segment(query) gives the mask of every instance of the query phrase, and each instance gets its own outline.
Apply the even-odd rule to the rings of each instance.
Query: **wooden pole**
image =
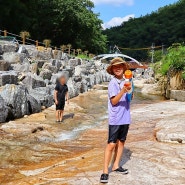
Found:
[[[25,33],[23,31],[23,35],[22,40],[24,46],[25,44]]]
[[[4,35],[6,38],[7,34],[7,30],[4,30]]]
[[[70,56],[70,50],[71,48],[69,46],[68,53]]]
[[[36,40],[36,47],[38,47],[39,43],[38,45],[38,40]]]

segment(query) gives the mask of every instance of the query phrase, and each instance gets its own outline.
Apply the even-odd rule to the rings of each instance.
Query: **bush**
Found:
[[[182,75],[182,79],[185,80],[185,71],[183,71]]]
[[[164,63],[163,63],[161,67],[160,71],[162,75],[167,75],[168,72],[170,67],[170,62],[168,61]]]
[[[83,59],[85,59],[89,60],[92,59],[88,56],[84,54],[80,54],[76,57]]]
[[[173,70],[178,72],[179,71],[184,71],[185,69],[185,46],[184,46],[180,44],[174,44],[169,48],[168,49],[168,54],[162,59],[161,72],[164,75],[166,75],[169,69],[170,68],[174,69]]]

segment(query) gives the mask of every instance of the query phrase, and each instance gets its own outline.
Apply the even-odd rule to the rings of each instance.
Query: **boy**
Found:
[[[58,81],[55,88],[54,94],[54,98],[56,106],[56,122],[62,122],[63,120],[63,111],[64,113],[65,100],[67,100],[68,105],[69,103],[69,97],[68,88],[66,84],[66,80],[65,76],[61,76]]]
[[[128,65],[125,61],[120,58],[116,58],[112,60],[110,65],[108,66],[107,71],[109,74],[114,75],[114,77],[109,84],[108,91],[108,96],[109,100],[108,100],[109,122],[109,131],[108,142],[107,146],[105,150],[104,165],[103,174],[101,175],[100,182],[103,183],[108,183],[108,177],[109,179],[108,170],[109,165],[112,155],[113,151],[115,151],[114,163],[112,169],[112,171],[118,172],[123,174],[127,174],[128,170],[121,167],[119,163],[121,159],[124,147],[124,145],[127,135],[129,127],[130,121],[131,123],[130,116],[130,104],[127,98],[126,97],[127,92],[131,89],[131,86],[127,87],[124,87],[124,83],[125,83],[123,78],[124,72],[128,69]]]

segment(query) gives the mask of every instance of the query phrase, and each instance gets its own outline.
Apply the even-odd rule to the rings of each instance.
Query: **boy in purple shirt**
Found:
[[[129,127],[130,122],[131,124],[130,111],[130,103],[127,99],[126,96],[127,92],[131,90],[131,86],[127,87],[123,87],[125,82],[123,78],[124,72],[128,69],[128,65],[123,59],[119,58],[114,58],[111,62],[107,69],[108,73],[114,76],[110,83],[109,82],[108,93],[108,101],[109,123],[109,131],[108,142],[107,146],[105,150],[104,165],[103,174],[101,175],[100,182],[103,183],[108,183],[108,177],[109,179],[108,170],[109,165],[112,155],[112,154],[115,149],[115,156],[114,163],[112,169],[112,171],[118,172],[123,174],[127,174],[128,170],[123,168],[119,165],[122,155],[124,147],[124,145],[127,135]]]

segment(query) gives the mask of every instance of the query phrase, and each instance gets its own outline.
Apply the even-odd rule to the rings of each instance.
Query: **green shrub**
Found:
[[[182,79],[185,80],[185,71],[183,71],[182,75]]]
[[[162,75],[167,75],[168,71],[170,67],[170,62],[168,61],[164,63],[161,65],[161,67],[160,71]]]
[[[166,75],[169,69],[170,68],[171,68],[176,71],[178,72],[179,71],[184,71],[185,69],[185,46],[182,45],[177,43],[178,44],[174,44],[169,48],[168,49],[168,54],[164,57],[163,58],[161,61],[162,65],[161,66],[161,73],[164,75]]]
[[[83,59],[91,60],[90,59],[90,57],[84,54],[80,54],[76,57]]]

